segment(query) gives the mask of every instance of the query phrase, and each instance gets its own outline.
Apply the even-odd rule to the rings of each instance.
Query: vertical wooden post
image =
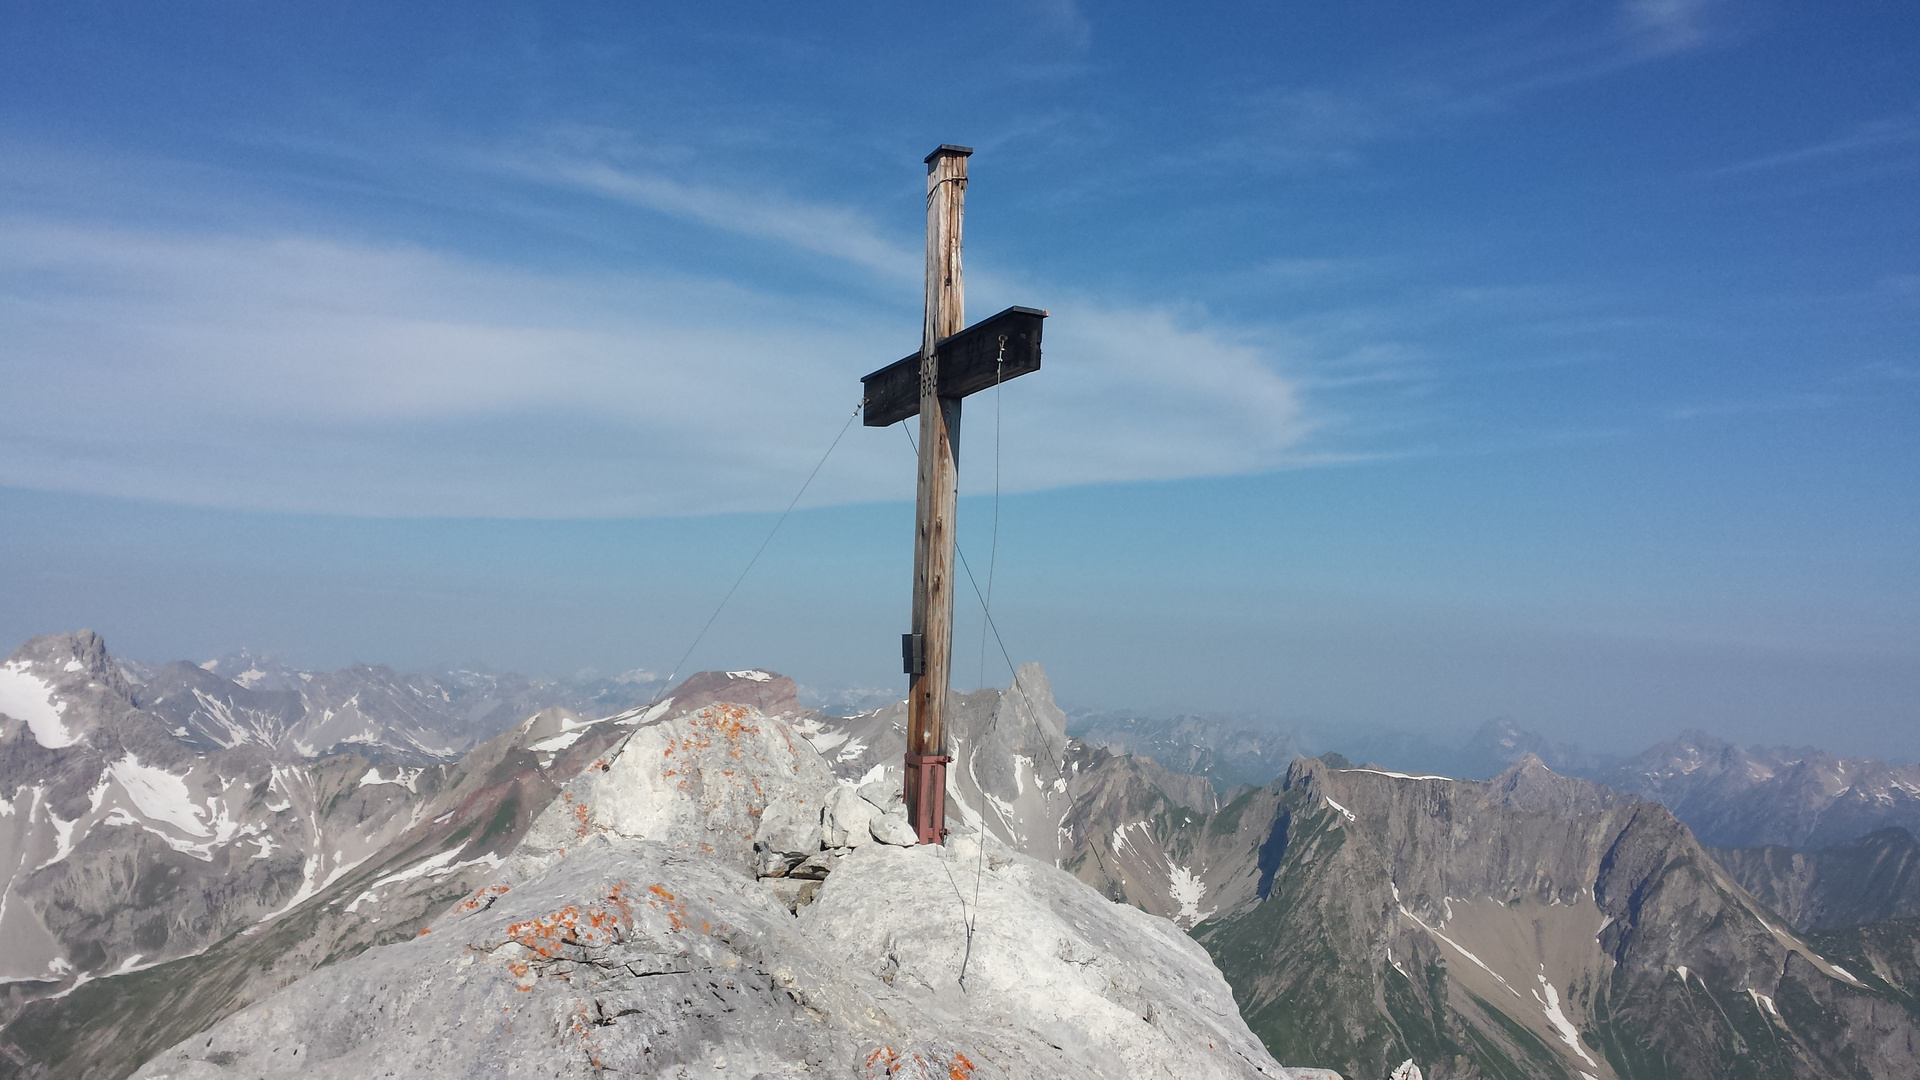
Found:
[[[944,835],[946,743],[945,722],[952,645],[954,544],[961,399],[940,397],[936,343],[964,328],[964,298],[961,268],[961,228],[969,148],[942,145],[926,158],[928,169],[925,304],[920,382],[920,423],[912,628],[921,643],[923,663],[910,681],[904,797],[920,843],[941,843]]]

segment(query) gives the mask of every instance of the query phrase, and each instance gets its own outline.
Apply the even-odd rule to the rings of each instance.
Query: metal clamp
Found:
[[[909,752],[904,756],[907,773],[905,788],[910,822],[915,829],[917,842],[923,844],[941,844],[948,833],[944,823],[946,766],[953,758],[944,754],[923,755]]]

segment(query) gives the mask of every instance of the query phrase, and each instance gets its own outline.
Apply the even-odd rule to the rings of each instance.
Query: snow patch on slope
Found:
[[[1199,905],[1206,891],[1206,884],[1186,867],[1173,865],[1169,874],[1169,896],[1180,907],[1175,921],[1189,929],[1213,915],[1217,909],[1200,910]]]
[[[141,764],[136,755],[130,754],[109,766],[109,773],[142,814],[151,820],[163,822],[192,836],[213,837],[215,832],[204,819],[206,812],[194,803],[185,778],[156,767]]]
[[[0,714],[11,716],[26,723],[35,739],[44,748],[55,749],[73,745],[79,739],[67,726],[63,716],[68,703],[55,700],[53,687],[32,673],[26,661],[14,660],[0,667]]]
[[[1547,1018],[1563,1041],[1589,1066],[1598,1067],[1580,1042],[1578,1031],[1561,1009],[1558,992],[1543,972],[1536,976],[1543,990],[1533,991],[1534,996],[1542,1005]]]

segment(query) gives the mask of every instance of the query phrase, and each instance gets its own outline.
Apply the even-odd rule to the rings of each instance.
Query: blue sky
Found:
[[[1454,730],[1498,716],[1604,748],[1630,747],[1696,724],[1735,737],[1920,758],[1920,9],[1908,4],[1638,0],[1618,4],[1080,5],[593,5],[4,4],[0,27],[0,631],[8,640],[91,625],[119,652],[159,659],[255,647],[307,664],[481,662],[539,672],[670,667],[854,407],[860,376],[917,346],[923,154],[941,141],[975,146],[965,239],[971,317],[1017,302],[1051,309],[1044,371],[1006,387],[1000,405],[1001,515],[994,606],[1012,652],[1047,663],[1062,699],[1085,706],[1234,711],[1293,723]],[[898,432],[853,428],[691,664],[776,667],[816,686],[892,686],[907,600],[912,458]],[[994,407],[974,397],[964,426],[962,544],[982,571],[991,545]],[[958,634],[978,647],[979,615],[963,605]]]

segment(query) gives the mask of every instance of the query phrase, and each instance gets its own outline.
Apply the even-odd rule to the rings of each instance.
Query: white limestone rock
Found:
[[[905,817],[889,813],[875,815],[870,819],[869,830],[873,839],[887,845],[910,847],[917,843],[917,834]]]
[[[152,1080],[234,1080],[268,1075],[339,1079],[615,1075],[815,1077],[926,1076],[1104,1078],[1284,1078],[1239,1018],[1227,987],[1201,950],[1169,923],[1102,898],[1060,871],[1006,851],[993,852],[981,878],[981,910],[964,988],[957,982],[967,939],[951,877],[971,876],[969,849],[868,847],[850,855],[795,919],[777,891],[716,859],[651,841],[595,833],[537,878],[500,894],[492,906],[461,905],[421,936],[324,969],[153,1059],[139,1075]]]
[[[636,730],[606,764],[575,777],[537,819],[505,867],[508,880],[529,878],[565,854],[569,846],[596,832],[618,837],[643,837],[682,850],[703,852],[749,871],[756,865],[755,840],[766,833],[770,850],[810,853],[819,849],[819,816],[835,783],[826,763],[804,740],[794,737],[784,722],[764,717],[751,707],[720,703]]]
[[[1228,987],[1203,948],[1168,921],[1105,899],[1066,873],[1006,848],[991,837],[983,860],[972,834],[963,834],[949,846],[871,847],[846,857],[799,920],[808,942],[821,952],[864,966],[908,999],[935,1029],[979,1027],[1035,1040],[1030,1075],[1192,1078],[1286,1076],[1241,1020]],[[969,950],[966,920],[971,915],[975,926]]]
[[[882,812],[904,812],[903,791],[902,781],[898,770],[889,770],[882,777],[859,786],[856,791],[860,797]]]
[[[870,822],[880,811],[876,806],[859,796],[853,787],[843,783],[836,786],[828,802],[823,821],[823,846],[834,848],[862,846],[871,841]]]
[[[820,850],[822,838],[821,806],[805,804],[810,800],[780,799],[769,803],[762,814],[759,827],[755,834],[755,842],[767,850],[789,854],[808,854]]]

